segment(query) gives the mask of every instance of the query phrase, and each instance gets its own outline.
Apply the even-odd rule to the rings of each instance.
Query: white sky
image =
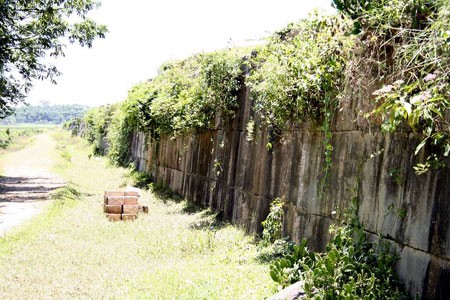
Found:
[[[155,76],[159,66],[167,60],[183,58],[195,53],[225,48],[230,45],[240,45],[245,42],[267,36],[283,27],[304,17],[314,8],[318,8],[332,11],[331,0],[229,0],[225,1],[209,0],[129,0],[125,1],[113,0],[103,0],[101,7],[90,14],[97,22],[108,26],[109,32],[104,40],[95,40],[92,49],[85,48],[75,45],[67,45],[66,57],[58,59],[55,64],[63,74],[57,80],[58,84],[54,85],[48,82],[35,82],[35,86],[27,98],[27,102],[35,104],[43,100],[60,104],[81,104],[95,106],[121,101],[126,98],[128,90],[135,84]]]

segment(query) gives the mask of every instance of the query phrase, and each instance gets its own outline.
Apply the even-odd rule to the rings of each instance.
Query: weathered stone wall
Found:
[[[151,173],[157,181],[164,183],[176,192],[193,202],[205,205],[222,212],[226,218],[252,232],[260,232],[262,222],[268,214],[270,200],[280,196],[288,201],[284,227],[285,233],[294,239],[309,238],[312,250],[323,250],[329,238],[328,229],[333,220],[332,211],[345,209],[357,197],[359,205],[358,213],[360,220],[369,234],[379,234],[397,250],[400,257],[397,267],[398,273],[410,293],[422,295],[423,299],[450,299],[450,207],[448,203],[450,194],[450,170],[446,169],[438,172],[420,176],[415,175],[413,169],[415,159],[413,154],[417,143],[412,134],[405,132],[386,134],[371,130],[354,121],[359,108],[352,103],[337,115],[333,129],[333,162],[324,198],[318,199],[318,193],[324,169],[324,152],[321,132],[311,124],[303,124],[299,127],[285,132],[274,143],[271,151],[267,150],[267,134],[264,130],[255,132],[253,142],[247,139],[246,125],[252,114],[248,88],[243,87],[239,96],[241,107],[231,124],[218,124],[217,129],[198,133],[174,139],[166,138],[155,141],[141,132],[136,132],[133,137],[132,153],[139,170]]]

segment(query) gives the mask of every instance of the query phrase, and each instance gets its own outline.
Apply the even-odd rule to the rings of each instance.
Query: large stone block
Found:
[[[400,279],[405,286],[406,290],[408,290],[413,298],[416,294],[421,295],[423,291],[429,265],[431,260],[430,255],[424,252],[415,250],[415,249],[408,247],[404,247],[400,255],[400,259],[397,264],[397,272]]]

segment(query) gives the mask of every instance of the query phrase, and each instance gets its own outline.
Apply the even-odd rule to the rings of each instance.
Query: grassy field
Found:
[[[33,136],[48,130],[53,130],[58,127],[55,125],[49,125],[21,124],[16,125],[0,125],[0,154],[5,152],[5,148],[14,151],[22,148],[33,140]]]
[[[214,223],[214,215],[207,211],[188,212],[185,202],[163,201],[148,191],[144,191],[141,198],[143,203],[149,205],[149,214],[140,216],[136,222],[108,222],[102,212],[102,196],[105,189],[117,189],[132,183],[129,174],[129,170],[111,167],[103,159],[90,157],[89,147],[85,143],[62,132],[57,132],[53,134],[58,141],[58,148],[55,152],[55,172],[63,176],[69,185],[54,195],[55,201],[46,212],[0,241],[0,299],[264,299],[276,291],[275,283],[269,278],[268,265],[258,260],[258,249],[251,239],[236,227]]]

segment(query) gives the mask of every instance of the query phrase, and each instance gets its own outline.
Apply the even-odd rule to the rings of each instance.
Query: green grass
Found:
[[[245,235],[242,230],[227,224],[217,224],[213,213],[204,210],[186,214],[187,203],[159,199],[148,191],[142,191],[142,203],[149,205],[149,215],[142,214],[135,222],[109,222],[102,213],[103,192],[107,189],[116,189],[130,183],[130,170],[110,167],[104,159],[90,156],[89,148],[84,142],[59,131],[55,135],[59,145],[54,155],[56,163],[55,170],[69,182],[69,187],[58,191],[54,196],[55,201],[46,212],[0,242],[0,299],[221,299],[264,299],[275,292],[276,286],[269,276],[269,267],[258,259],[258,249],[251,237]],[[70,154],[71,160],[64,159],[60,153]]]
[[[0,154],[5,153],[5,149],[13,151],[20,150],[33,141],[33,136],[42,132],[50,130],[55,130],[57,127],[54,125],[51,126],[49,125],[20,124],[22,125],[0,125]]]

